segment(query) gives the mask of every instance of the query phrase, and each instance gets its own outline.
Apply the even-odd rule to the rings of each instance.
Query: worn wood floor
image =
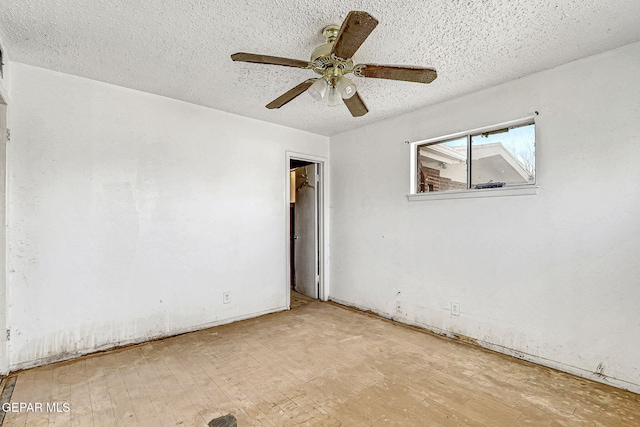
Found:
[[[4,426],[205,426],[213,419],[230,413],[237,418],[239,426],[263,425],[270,426],[305,425],[334,426],[509,426],[640,425],[640,399],[637,395],[429,334],[370,315],[331,304],[313,301],[288,311],[245,321],[18,373],[12,403],[67,403],[70,410],[59,412],[8,412]]]
[[[293,309],[309,303],[315,301],[314,299],[298,292],[297,292],[293,290],[291,292],[290,302],[290,306],[292,310]]]

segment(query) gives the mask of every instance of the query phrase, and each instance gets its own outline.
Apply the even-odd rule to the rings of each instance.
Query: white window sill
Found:
[[[410,201],[438,200],[451,199],[482,198],[491,197],[519,196],[530,195],[537,195],[539,186],[528,185],[527,186],[515,187],[509,187],[482,189],[476,189],[462,190],[411,194],[406,197]]]

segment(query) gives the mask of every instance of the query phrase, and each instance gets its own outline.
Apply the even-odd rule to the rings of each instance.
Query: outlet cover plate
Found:
[[[460,303],[456,302],[451,302],[451,315],[458,316],[460,315]]]

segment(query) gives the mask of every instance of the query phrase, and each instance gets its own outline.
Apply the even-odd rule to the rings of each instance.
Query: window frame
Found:
[[[527,117],[469,130],[427,139],[410,143],[410,184],[409,193],[407,197],[409,201],[424,200],[433,200],[463,198],[497,197],[501,196],[532,195],[537,194],[539,188],[537,184],[538,177],[536,170],[535,175],[536,179],[534,183],[530,183],[503,187],[476,189],[470,188],[472,165],[467,167],[467,189],[418,193],[418,148],[427,144],[433,145],[465,137],[467,141],[467,159],[471,161],[471,138],[479,134],[492,132],[501,129],[528,125],[533,124],[537,131],[536,115]],[[538,144],[538,134],[536,131],[535,136],[536,149]],[[537,148],[534,154],[537,168]]]

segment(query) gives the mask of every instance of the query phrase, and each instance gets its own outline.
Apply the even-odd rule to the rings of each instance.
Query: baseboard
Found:
[[[613,377],[595,373],[591,371],[561,362],[528,353],[496,344],[463,335],[418,322],[409,322],[394,317],[387,313],[381,312],[346,301],[331,297],[330,296],[329,300],[341,305],[357,309],[361,311],[373,313],[383,318],[408,325],[417,327],[438,335],[446,337],[456,341],[463,342],[467,344],[474,345],[499,353],[547,367],[586,379],[618,388],[635,393],[640,394],[640,385]]]
[[[77,350],[73,352],[59,354],[42,358],[22,362],[10,365],[9,370],[10,374],[23,370],[32,368],[70,360],[85,356],[104,352],[130,346],[163,339],[201,330],[232,323],[269,314],[287,310],[286,305],[274,308],[207,323],[177,329],[163,333],[105,344],[95,347]]]

